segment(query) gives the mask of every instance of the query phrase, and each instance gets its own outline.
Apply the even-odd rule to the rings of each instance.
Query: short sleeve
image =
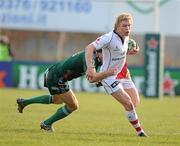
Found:
[[[99,50],[105,48],[109,43],[111,39],[112,35],[108,34],[105,34],[103,35],[98,38],[93,42],[92,43],[96,49],[97,50]]]

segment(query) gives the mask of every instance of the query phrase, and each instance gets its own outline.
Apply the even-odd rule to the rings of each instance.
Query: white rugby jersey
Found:
[[[126,53],[127,53],[129,37],[127,37],[123,40],[116,33],[112,31],[113,32],[110,32],[101,36],[98,38],[93,42],[92,43],[96,49],[97,50],[98,50],[102,49],[103,57],[103,63],[101,67],[101,71],[104,71],[110,68],[117,68],[117,73],[121,71],[124,65],[126,58]]]

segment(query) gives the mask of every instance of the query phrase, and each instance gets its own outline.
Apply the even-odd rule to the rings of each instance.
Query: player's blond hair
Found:
[[[115,31],[119,25],[119,23],[120,25],[122,21],[126,20],[130,20],[132,22],[133,21],[132,16],[130,13],[123,13],[119,15],[118,15],[115,22],[114,27]]]

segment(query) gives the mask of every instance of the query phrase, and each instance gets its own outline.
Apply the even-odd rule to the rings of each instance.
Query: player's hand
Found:
[[[96,87],[98,87],[102,86],[102,83],[99,81],[95,83]]]
[[[102,72],[97,73],[96,74],[95,69],[88,68],[86,73],[86,77],[89,82],[92,83],[97,82],[103,79],[108,77],[109,76],[116,75],[117,73],[117,69],[116,68],[112,68]]]
[[[137,46],[130,50],[129,50],[127,54],[130,55],[134,55],[138,53],[139,51],[139,46],[137,44]]]
[[[117,68],[111,68],[106,71],[108,77],[109,76],[116,75],[117,73]]]

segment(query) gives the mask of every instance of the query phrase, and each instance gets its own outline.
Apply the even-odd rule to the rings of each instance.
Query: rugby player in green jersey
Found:
[[[78,108],[78,101],[75,95],[71,89],[69,88],[68,81],[79,77],[85,75],[87,68],[85,58],[85,51],[81,51],[64,60],[61,61],[53,65],[49,68],[46,71],[44,75],[44,86],[48,88],[50,95],[46,95],[38,96],[26,99],[20,98],[17,99],[18,109],[19,113],[23,113],[23,109],[27,106],[31,104],[39,103],[42,104],[60,104],[64,103],[65,105],[59,108],[55,113],[45,120],[40,123],[40,128],[50,132],[54,131],[52,124],[57,121],[64,118],[70,114]],[[115,74],[116,70],[117,69],[112,69],[99,73],[94,72],[91,77],[92,78],[88,78],[88,79],[90,83],[94,83],[99,81],[107,77]],[[96,60],[95,58],[94,61]],[[93,63],[96,64],[98,63]]]

